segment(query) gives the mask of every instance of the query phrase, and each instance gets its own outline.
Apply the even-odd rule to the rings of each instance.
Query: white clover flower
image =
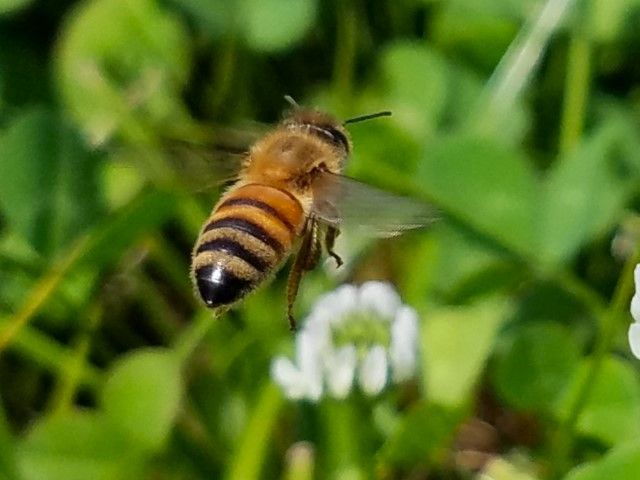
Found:
[[[356,383],[364,394],[372,396],[379,394],[387,384],[401,382],[413,376],[416,370],[418,349],[418,320],[416,312],[409,306],[403,305],[399,296],[389,283],[371,281],[360,286],[344,285],[318,299],[296,338],[295,349],[295,362],[285,357],[274,358],[271,368],[271,376],[288,398],[317,401],[325,394],[338,399],[346,398]]]
[[[630,311],[634,321],[629,327],[628,338],[631,350],[634,356],[640,359],[640,264],[635,267],[634,273],[635,287],[635,292],[630,305]]]

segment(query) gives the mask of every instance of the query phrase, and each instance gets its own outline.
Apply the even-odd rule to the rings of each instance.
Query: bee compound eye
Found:
[[[344,149],[348,154],[349,150],[349,145],[346,136],[343,132],[336,128],[330,128],[326,131],[332,136],[334,145],[338,146]]]

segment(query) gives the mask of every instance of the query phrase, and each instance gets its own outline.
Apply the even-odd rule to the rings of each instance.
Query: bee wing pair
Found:
[[[416,199],[394,194],[342,175],[324,172],[318,175],[312,186],[313,196],[312,214],[318,220],[331,226],[357,229],[368,235],[384,238],[396,236],[408,230],[425,227],[439,218],[437,210],[429,204]],[[237,179],[240,164],[246,153],[246,147],[223,148],[199,149],[174,142],[170,150],[172,164],[190,190],[200,192],[211,188],[216,185],[223,185],[231,183]]]
[[[405,231],[426,226],[438,218],[437,210],[430,205],[419,200],[394,194],[344,176],[325,172],[320,174],[313,184],[314,199],[312,207],[313,215],[319,220],[338,229],[343,225],[364,230],[367,234],[379,237],[392,237],[400,234]]]
[[[404,231],[425,226],[437,218],[436,210],[429,205],[418,200],[393,194],[347,177],[327,172],[318,173],[312,184],[313,200],[311,211],[303,237],[290,272],[287,288],[287,315],[291,331],[296,329],[296,323],[293,314],[293,306],[303,272],[312,269],[319,260],[321,247],[318,224],[322,223],[325,227],[324,247],[326,252],[335,259],[338,266],[342,264],[340,256],[333,251],[334,240],[343,226],[363,229],[370,235],[381,237],[388,237],[398,235]]]

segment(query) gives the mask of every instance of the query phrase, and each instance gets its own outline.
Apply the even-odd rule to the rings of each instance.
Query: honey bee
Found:
[[[342,175],[343,168],[353,146],[345,125],[391,114],[383,111],[341,122],[325,112],[300,107],[289,97],[284,97],[293,105],[290,114],[272,131],[255,142],[244,159],[235,183],[223,194],[203,226],[193,250],[191,276],[202,300],[208,308],[223,312],[254,290],[277,270],[291,254],[295,253],[287,284],[287,316],[291,331],[297,328],[292,311],[302,275],[316,266],[324,249],[335,261],[338,267],[343,263],[340,256],[334,252],[334,243],[344,221],[372,228],[379,235],[394,235],[404,230],[422,226],[434,218],[434,210],[428,205],[419,201],[385,192]]]

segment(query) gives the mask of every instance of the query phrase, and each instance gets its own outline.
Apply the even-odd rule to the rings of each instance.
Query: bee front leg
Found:
[[[335,253],[333,249],[336,239],[340,233],[340,230],[336,227],[328,226],[326,231],[324,240],[325,244],[325,248],[327,252],[335,261],[338,268],[343,265],[343,261],[339,255]]]
[[[287,316],[290,330],[295,332],[297,328],[295,319],[293,315],[293,307],[298,292],[301,279],[304,272],[313,269],[318,262],[320,257],[321,249],[318,233],[317,223],[311,219],[306,230],[301,245],[297,253],[289,274],[287,286]]]

